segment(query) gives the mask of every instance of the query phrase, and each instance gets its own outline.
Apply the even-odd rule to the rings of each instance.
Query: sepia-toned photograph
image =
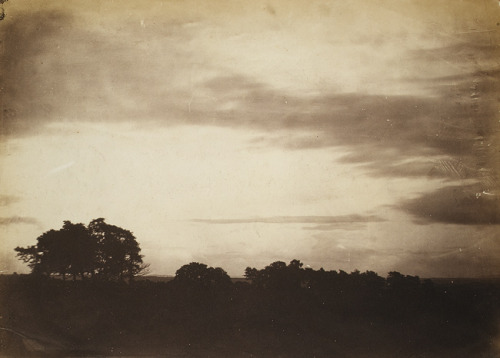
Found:
[[[498,0],[203,0],[0,0],[0,357],[115,357],[340,358],[500,358],[500,4]]]

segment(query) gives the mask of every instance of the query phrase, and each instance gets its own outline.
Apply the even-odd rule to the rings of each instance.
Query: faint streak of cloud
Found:
[[[230,219],[196,219],[190,220],[193,222],[215,224],[243,224],[254,223],[277,224],[347,224],[356,223],[379,222],[386,221],[383,219],[374,215],[363,216],[363,215],[354,214],[352,215],[328,216],[283,216],[261,217]]]
[[[340,222],[325,224],[321,224],[310,226],[305,226],[301,229],[312,231],[327,231],[342,230],[353,231],[363,229],[366,225],[367,222],[356,222],[350,221],[352,222]],[[373,222],[375,221],[370,221]]]
[[[19,197],[11,195],[0,195],[0,206],[7,206],[14,203],[19,201],[20,199]]]
[[[11,216],[13,217],[0,217],[0,226],[5,226],[17,224],[23,224],[40,226],[40,222],[36,219],[32,217]]]

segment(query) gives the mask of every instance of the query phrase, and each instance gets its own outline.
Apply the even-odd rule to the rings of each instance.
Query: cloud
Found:
[[[40,226],[40,222],[36,219],[31,217],[29,217],[11,216],[13,217],[1,217],[0,220],[0,226],[4,226],[18,224],[23,224]]]
[[[42,123],[38,123],[30,120],[36,113],[38,117],[49,118],[57,102],[62,100],[50,94],[51,89],[47,85],[47,78],[40,76],[40,70],[43,66],[40,55],[49,51],[53,52],[56,44],[49,41],[58,34],[63,34],[65,29],[71,22],[71,16],[67,13],[56,11],[41,11],[36,13],[21,13],[17,16],[5,20],[2,24],[1,35],[3,42],[3,49],[0,54],[1,71],[3,86],[3,121],[0,134],[6,135],[18,135],[26,133],[36,133]]]
[[[133,122],[154,121],[168,113],[172,116],[172,124],[178,124],[176,111],[188,112],[189,89],[190,85],[185,76],[195,58],[190,47],[185,45],[189,40],[193,29],[171,19],[165,21],[161,26],[143,28],[138,24],[125,27],[120,25],[121,31],[108,33],[94,23],[94,19],[86,19],[67,9],[39,9],[33,7],[28,11],[19,11],[2,24],[0,35],[4,41],[1,55],[4,102],[4,109],[1,135],[14,136],[37,135],[48,130],[50,124],[56,122],[75,122],[129,121]]]
[[[404,201],[396,207],[409,213],[414,216],[417,223],[425,224],[432,223],[445,223],[469,225],[480,225],[484,224],[493,225],[500,225],[500,192],[496,191],[490,191],[479,184],[472,184],[468,185],[452,185],[441,188],[429,193],[425,193],[414,199]]]
[[[357,223],[378,222],[385,221],[381,218],[374,215],[362,216],[364,215],[351,214],[353,215],[327,216],[284,216],[262,217],[235,219],[193,219],[192,222],[215,224],[243,224],[254,223],[277,224],[312,224],[325,225],[346,224]]]
[[[11,195],[0,195],[0,206],[8,206],[19,201],[20,199],[19,197]]]
[[[366,222],[335,222],[337,223],[324,224],[320,224],[311,226],[307,226],[303,227],[303,230],[318,231],[327,231],[340,230],[355,231],[360,230],[366,227]]]
[[[499,49],[489,44],[491,33],[471,33],[458,38],[442,37],[448,41],[431,48],[408,47],[395,67],[408,70],[405,76],[396,76],[378,84],[378,93],[363,91],[343,92],[337,87],[323,87],[320,93],[275,87],[269,78],[250,75],[234,66],[231,70],[213,61],[214,56],[196,46],[211,40],[209,23],[186,17],[183,21],[168,17],[144,28],[137,24],[113,34],[69,12],[48,11],[22,12],[13,20],[6,21],[2,32],[5,42],[2,60],[5,86],[4,134],[17,135],[36,134],[49,128],[54,121],[122,121],[135,123],[142,128],[179,125],[226,127],[255,132],[254,146],[277,146],[290,150],[327,149],[340,147],[350,152],[342,161],[360,165],[370,174],[376,176],[432,176],[467,179],[479,177],[478,169],[492,167],[492,154],[499,150],[496,143],[497,109],[496,95],[500,89],[499,72],[495,65]],[[394,81],[404,90],[405,95],[385,94],[384,84],[394,86]],[[439,165],[433,165],[435,160],[448,160],[455,167]],[[417,71],[412,68],[424,68],[430,71]]]
[[[478,171],[483,168],[492,168],[494,153],[498,150],[496,126],[497,111],[495,94],[500,90],[497,71],[473,71],[452,77],[448,76],[425,79],[418,87],[426,87],[430,93],[399,96],[356,93],[325,93],[313,96],[284,93],[235,75],[231,80],[228,76],[205,84],[212,93],[211,98],[216,98],[210,107],[219,109],[211,111],[210,120],[192,123],[250,129],[257,133],[252,146],[277,146],[290,150],[322,149],[340,147],[350,152],[340,161],[361,166],[369,174],[375,176],[401,176],[412,177],[423,176],[465,179],[483,177]]]

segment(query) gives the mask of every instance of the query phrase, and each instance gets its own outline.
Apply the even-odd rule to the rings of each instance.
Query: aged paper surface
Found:
[[[182,265],[195,261],[222,268],[232,277],[243,277],[246,267],[262,268],[275,261],[299,259],[312,270],[374,271],[383,276],[392,270],[426,278],[489,278],[500,276],[499,205],[500,120],[499,83],[500,5],[495,1],[271,1],[50,1],[11,0],[4,2],[0,24],[1,55],[0,190],[0,269],[3,274],[28,273],[30,268],[16,257],[14,248],[32,246],[43,232],[60,229],[65,221],[87,224],[98,217],[135,233],[151,275],[173,276]]]

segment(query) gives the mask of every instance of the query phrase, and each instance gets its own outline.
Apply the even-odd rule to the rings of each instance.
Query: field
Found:
[[[359,286],[347,287],[284,289],[280,290],[257,288],[239,279],[229,287],[217,290],[177,285],[171,280],[140,280],[127,284],[119,282],[65,281],[53,279],[38,279],[29,275],[0,276],[1,309],[0,354],[14,356],[120,356],[127,355],[185,357],[457,357],[498,357],[498,304],[500,296],[500,282],[496,280],[435,280],[434,284],[419,285],[419,290],[363,289]]]

